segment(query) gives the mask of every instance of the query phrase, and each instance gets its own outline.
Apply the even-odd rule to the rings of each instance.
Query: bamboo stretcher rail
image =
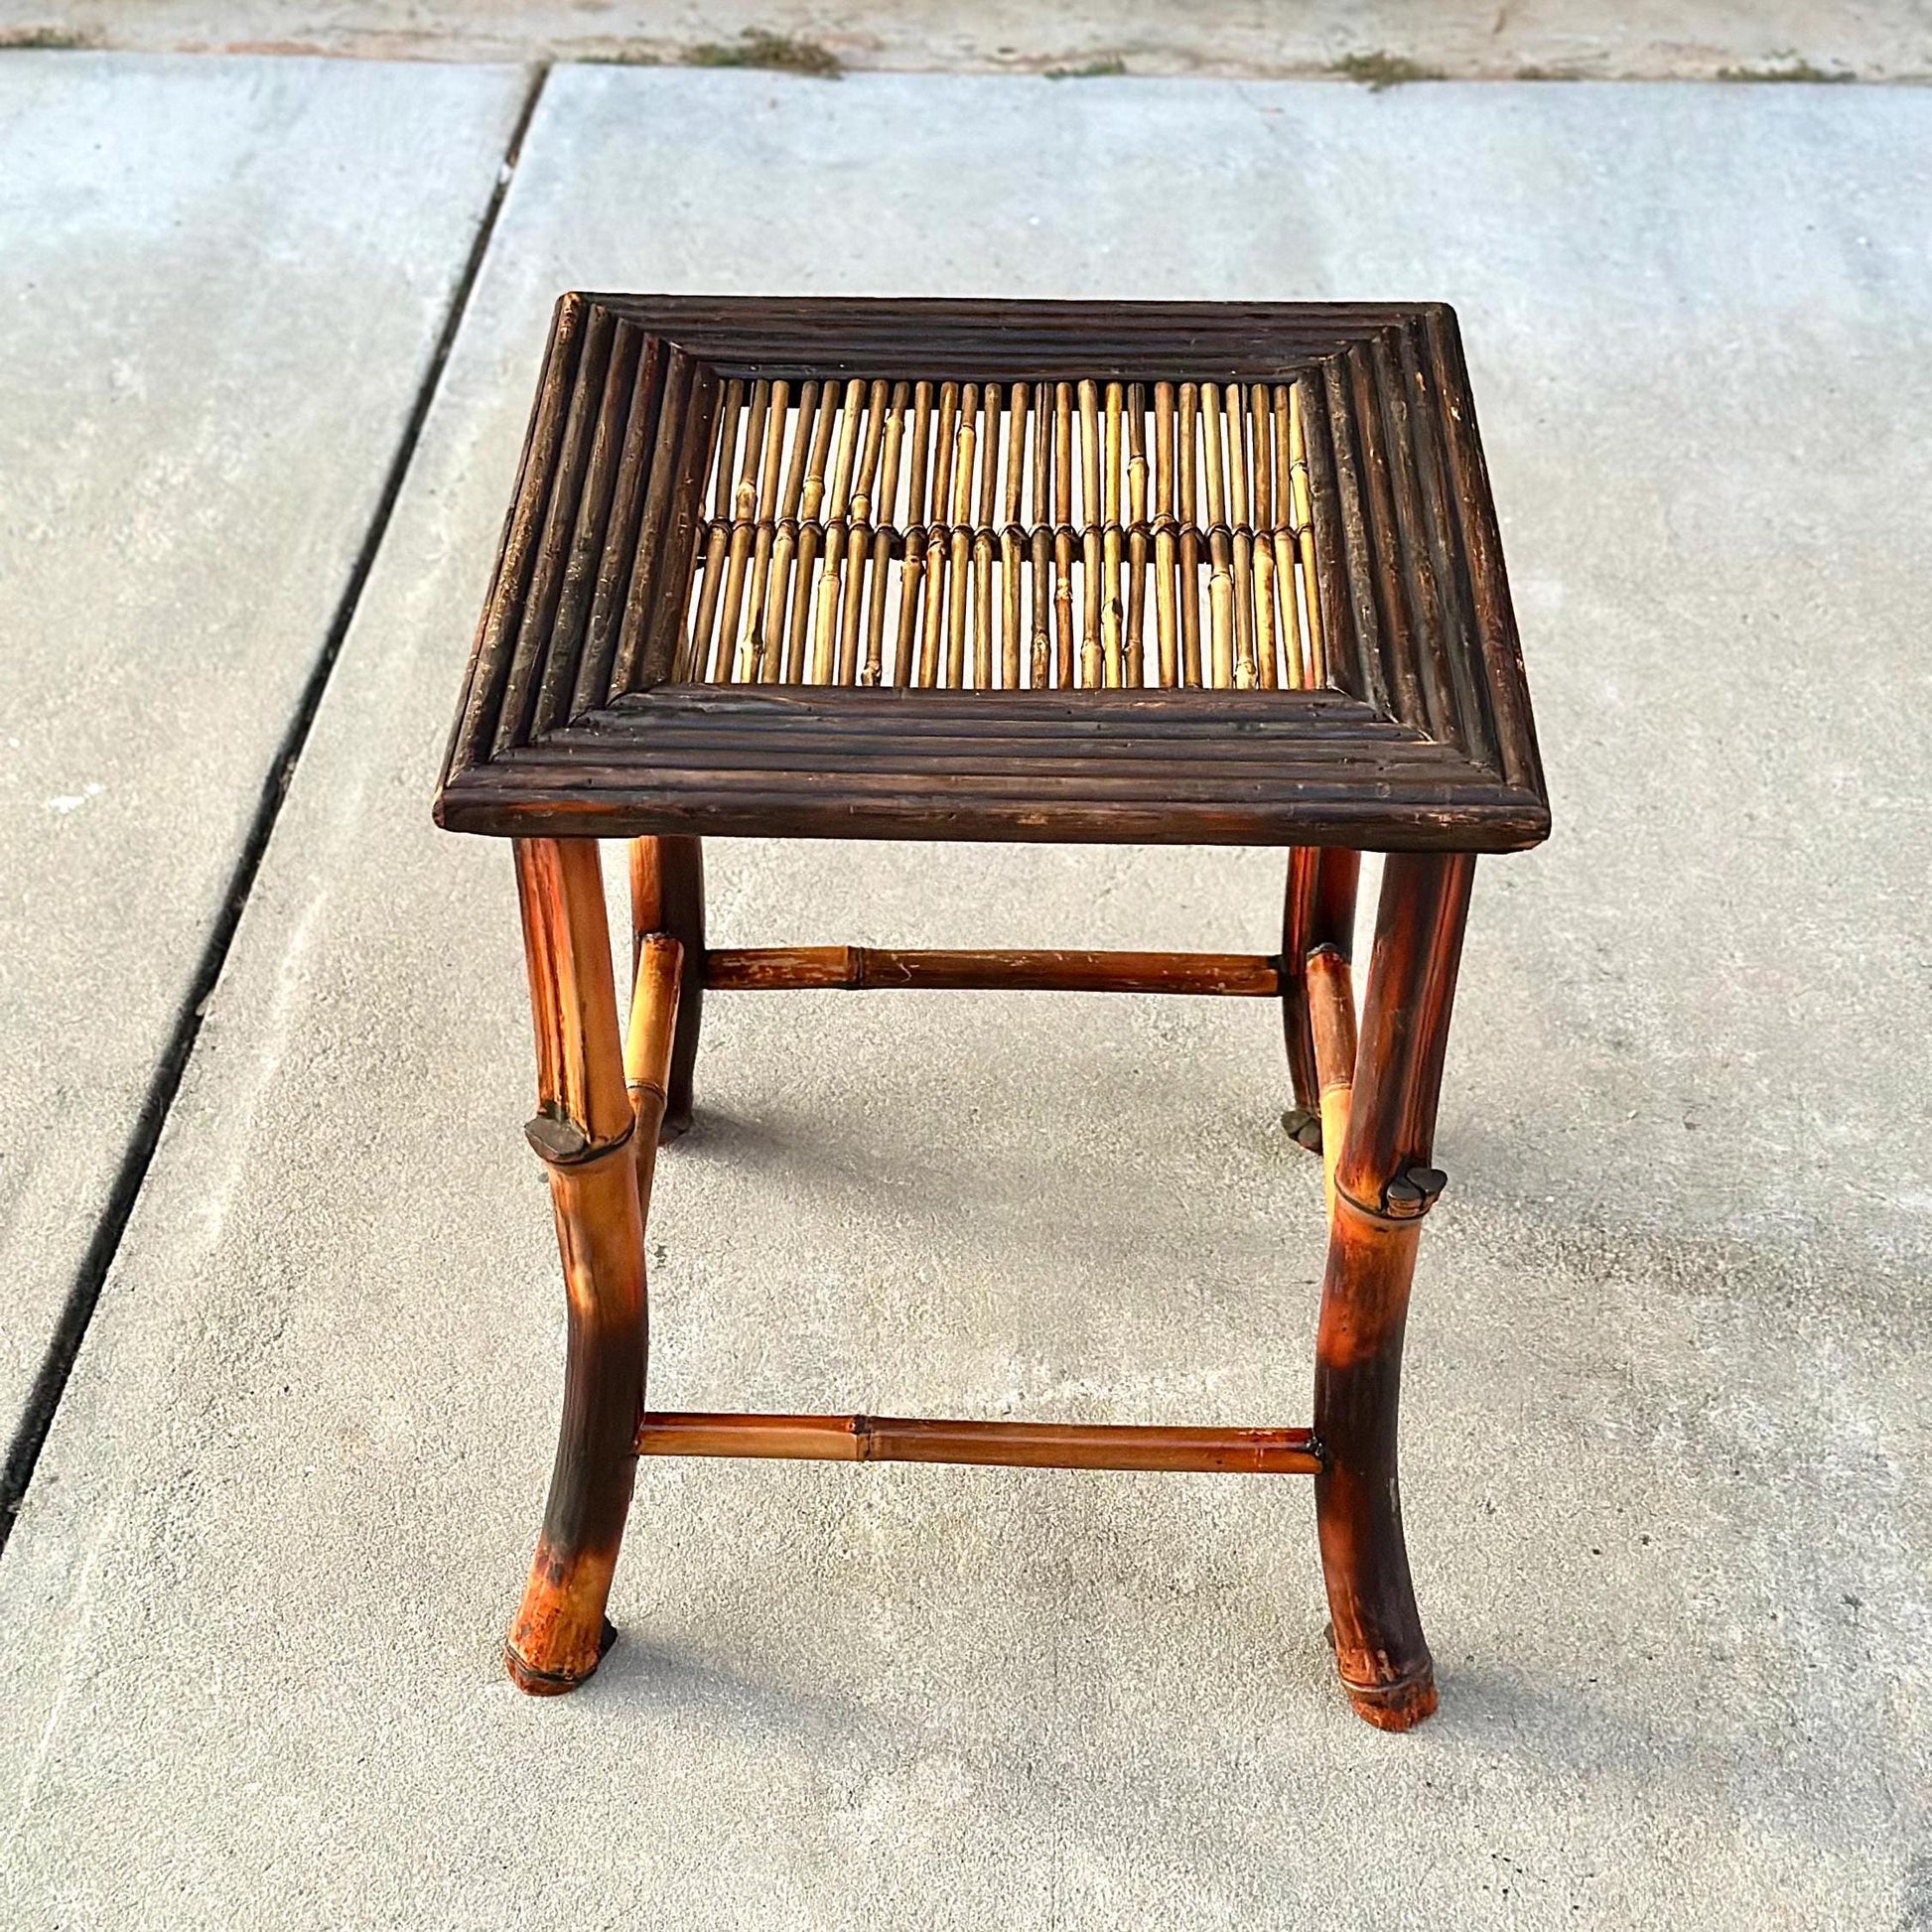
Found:
[[[1062,1424],[911,1419],[847,1415],[747,1415],[698,1412],[646,1412],[639,1425],[635,1446],[637,1454],[872,1461],[890,1460],[1007,1466],[1258,1474],[1318,1474],[1324,1464],[1309,1430]]]
[[[718,400],[694,540],[684,636],[671,662],[680,681],[960,690],[1311,688],[1326,683],[1299,385],[1207,381],[897,382],[856,377],[839,380],[730,379]]]
[[[1265,955],[1119,952],[1066,950],[904,950],[842,946],[709,950],[704,959],[704,987],[719,991],[771,991],[812,989],[1034,990],[1274,998],[1282,991],[1281,960]]]

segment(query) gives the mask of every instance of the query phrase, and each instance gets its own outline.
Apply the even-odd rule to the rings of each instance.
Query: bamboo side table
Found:
[[[537,1042],[539,1108],[526,1133],[548,1170],[570,1308],[563,1424],[545,1520],[506,1660],[523,1690],[554,1695],[585,1682],[614,1636],[604,1614],[640,1453],[1310,1473],[1338,1671],[1360,1716],[1395,1730],[1428,1717],[1437,1697],[1403,1540],[1395,1457],[1403,1330],[1421,1224],[1446,1179],[1431,1162],[1438,1092],[1475,854],[1533,846],[1550,823],[1499,542],[1454,317],[1444,307],[766,301],[568,295],[558,304],[520,471],[435,806],[444,827],[513,839]],[[1296,1104],[1283,1124],[1324,1162],[1329,1224],[1311,1428],[1134,1427],[647,1411],[644,1234],[657,1148],[688,1128],[704,994],[807,987],[1050,988],[1279,998]],[[700,839],[704,835],[1273,844],[1290,848],[1280,955],[708,948]],[[627,1028],[620,1032],[597,841],[630,839],[633,971]],[[1388,854],[1358,1036],[1349,955],[1360,850]]]

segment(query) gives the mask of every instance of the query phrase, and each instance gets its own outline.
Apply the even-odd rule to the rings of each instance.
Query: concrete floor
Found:
[[[0,666],[0,843],[7,879],[0,916],[0,1257],[10,1316],[0,1324],[0,1441],[13,1432],[109,1201],[304,687],[328,642],[530,81],[516,69],[162,61],[16,53],[0,60],[0,609],[7,613]]]
[[[1932,1149],[1919,1093],[1932,999],[1924,936],[1928,451],[1932,101],[1911,90],[1258,84],[788,78],[576,69],[551,74],[395,509],[0,1575],[0,1904],[22,1925],[1150,1925],[1880,1927],[1932,1924],[1927,1423]],[[432,831],[426,805],[553,295],[563,286],[1449,298],[1467,336],[1559,816],[1551,845],[1480,875],[1440,1143],[1452,1187],[1426,1237],[1407,1374],[1406,1512],[1445,1696],[1437,1722],[1401,1739],[1356,1724],[1329,1682],[1307,1492],[1255,1480],[684,1464],[645,1467],[613,1610],[626,1639],[577,1699],[532,1705],[501,1681],[495,1651],[536,1524],[553,1426],[562,1311],[541,1181],[518,1137],[531,1082],[505,854]],[[653,1227],[654,1398],[666,1404],[1116,1418],[1304,1419],[1319,1241],[1318,1176],[1273,1125],[1286,1087],[1271,1014],[1218,1003],[825,995],[712,1009],[697,1134],[664,1161]],[[718,939],[1269,946],[1282,870],[1276,855],[727,845],[712,853]],[[206,572],[228,596],[264,574],[242,556]]]

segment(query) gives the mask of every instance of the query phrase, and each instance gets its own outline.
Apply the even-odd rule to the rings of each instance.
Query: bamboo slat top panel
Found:
[[[520,471],[438,799],[439,821],[466,831],[621,835],[670,830],[816,835],[1307,843],[1505,850],[1544,837],[1549,819],[1499,543],[1453,316],[1443,306],[1019,304],[571,296],[557,309]]]

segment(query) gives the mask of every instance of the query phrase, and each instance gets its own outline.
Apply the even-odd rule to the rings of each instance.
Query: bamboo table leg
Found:
[[[1401,1730],[1425,1720],[1437,1707],[1432,1662],[1417,1609],[1402,1528],[1397,1473],[1397,1432],[1401,1354],[1421,1221],[1444,1183],[1430,1163],[1443,1062],[1473,865],[1472,855],[1391,855],[1387,860],[1344,1144],[1331,1158],[1330,1242],[1318,1328],[1313,1427],[1325,1463],[1314,1484],[1319,1541],[1339,1673],[1359,1716],[1382,1728]]]
[[[633,944],[633,983],[644,935],[664,932],[678,939],[684,951],[661,1140],[669,1144],[691,1126],[693,1073],[701,1030],[705,953],[705,908],[702,843],[696,836],[665,836],[636,838],[629,849]]]
[[[1296,1105],[1283,1116],[1283,1126],[1293,1140],[1312,1152],[1322,1152],[1320,1080],[1310,1009],[1309,960],[1311,953],[1325,948],[1338,958],[1345,976],[1350,961],[1360,855],[1346,849],[1293,848],[1290,854],[1283,917],[1282,970],[1285,1040]]]
[[[537,1051],[539,1111],[525,1132],[547,1168],[568,1298],[568,1341],[563,1419],[542,1532],[506,1648],[508,1674],[527,1693],[552,1696],[573,1689],[592,1674],[614,1634],[603,1616],[633,1487],[633,1440],[643,1405],[646,1327],[640,1185],[633,1111],[619,1035],[609,933],[595,840],[517,840],[515,853]]]

